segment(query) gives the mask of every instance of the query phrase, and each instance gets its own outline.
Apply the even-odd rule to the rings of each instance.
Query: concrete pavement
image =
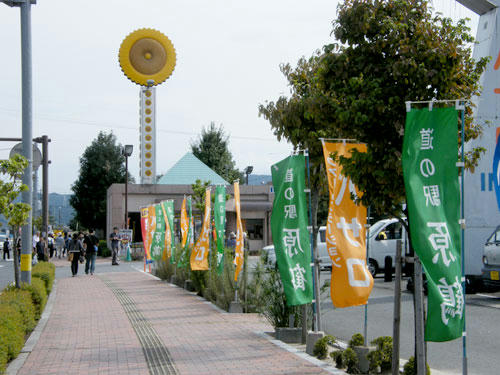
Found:
[[[189,292],[140,272],[117,272],[120,266],[114,268],[112,272],[100,272],[98,267],[94,276],[81,275],[74,278],[59,278],[52,312],[38,342],[17,374],[234,374],[311,374],[344,373],[333,368],[323,369],[316,360],[289,351],[275,344],[263,332],[273,331],[268,323],[256,314],[230,314],[220,311],[211,304]]]

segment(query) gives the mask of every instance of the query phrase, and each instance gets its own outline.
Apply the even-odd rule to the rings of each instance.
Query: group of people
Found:
[[[71,240],[68,243],[68,260],[71,261],[71,266],[72,276],[75,277],[78,273],[78,264],[85,262],[85,273],[93,275],[95,271],[95,265],[98,249],[98,245],[99,241],[93,230],[91,230],[87,233],[73,233]]]

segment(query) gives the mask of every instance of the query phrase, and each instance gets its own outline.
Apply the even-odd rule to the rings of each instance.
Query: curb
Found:
[[[37,325],[29,337],[17,358],[12,361],[8,366],[6,372],[7,375],[16,375],[20,369],[21,369],[29,355],[33,350],[41,336],[42,333],[48,321],[55,303],[55,299],[57,294],[57,281],[55,278],[53,285],[52,290],[49,296],[47,303],[40,319]]]
[[[267,340],[273,344],[301,358],[318,367],[319,367],[328,372],[335,375],[343,375],[347,374],[346,372],[332,367],[331,365],[311,356],[306,353],[295,348],[279,340],[275,339],[266,333],[261,331],[254,332],[256,335]]]

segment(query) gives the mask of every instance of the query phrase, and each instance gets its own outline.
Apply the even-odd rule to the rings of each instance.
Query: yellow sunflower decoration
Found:
[[[172,43],[167,36],[156,30],[152,29],[144,28],[135,31],[128,35],[123,41],[120,47],[119,54],[119,61],[123,72],[131,81],[144,86],[161,84],[171,75],[175,67],[176,61],[176,53]]]

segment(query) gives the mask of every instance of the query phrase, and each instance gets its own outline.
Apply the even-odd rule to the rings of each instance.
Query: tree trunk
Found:
[[[16,288],[20,288],[20,278],[19,261],[19,257],[17,247],[18,235],[18,231],[16,230],[15,232],[16,234],[12,248],[13,250],[13,264],[14,270],[15,284]]]

